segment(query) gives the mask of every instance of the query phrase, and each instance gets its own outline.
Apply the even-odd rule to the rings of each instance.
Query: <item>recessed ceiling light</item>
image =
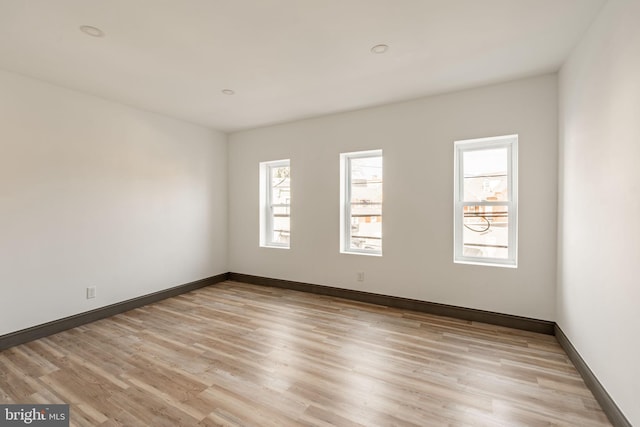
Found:
[[[371,48],[371,52],[378,54],[381,54],[386,52],[389,48],[389,46],[384,44],[380,44],[376,45]]]
[[[102,30],[96,27],[87,25],[84,25],[79,27],[82,32],[90,36],[95,37],[103,37],[105,34]]]
[[[228,95],[234,95],[235,93],[235,91],[230,89],[223,89],[222,92],[223,94]]]

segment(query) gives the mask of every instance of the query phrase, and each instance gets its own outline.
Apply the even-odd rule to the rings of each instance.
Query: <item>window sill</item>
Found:
[[[486,262],[482,261],[470,260],[454,260],[454,264],[461,264],[472,265],[492,267],[497,267],[506,268],[517,269],[517,264],[506,263],[486,261]]]
[[[340,252],[341,254],[352,255],[360,255],[378,257],[382,257],[382,253],[369,252],[359,251],[349,251],[341,250]]]
[[[272,245],[259,245],[260,248],[277,249],[290,249],[290,246]]]

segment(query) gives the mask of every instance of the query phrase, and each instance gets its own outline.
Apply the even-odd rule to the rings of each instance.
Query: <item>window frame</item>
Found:
[[[274,168],[289,167],[289,178],[291,181],[291,163],[290,159],[283,159],[274,161],[260,162],[260,241],[259,246],[264,247],[271,248],[290,249],[291,245],[291,195],[287,204],[280,204],[274,205],[273,201],[273,188],[271,176]],[[277,242],[273,241],[274,222],[274,207],[287,207],[289,212],[289,243]]]
[[[518,134],[454,141],[454,263],[517,268],[518,240]],[[507,216],[508,222],[508,258],[473,257],[463,255],[464,211],[464,206],[508,206],[508,212]],[[507,188],[508,200],[496,201],[464,201],[464,152],[479,151],[501,148],[507,148]]]
[[[352,175],[351,164],[352,160],[364,158],[380,157],[382,164],[384,164],[382,149],[371,150],[343,153],[340,154],[340,253],[361,255],[378,256],[382,256],[382,249],[379,250],[351,248],[351,241],[352,237],[351,228],[351,173]],[[382,181],[383,192],[384,194],[384,167],[383,165]],[[380,214],[382,218],[383,206],[381,202],[380,209]],[[382,234],[381,236],[381,248],[382,246]]]

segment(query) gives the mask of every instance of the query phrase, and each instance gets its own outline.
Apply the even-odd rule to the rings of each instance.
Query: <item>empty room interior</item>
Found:
[[[0,425],[13,425],[60,408],[64,425],[87,426],[467,426],[640,426],[640,219],[640,0],[139,0],[0,0]]]

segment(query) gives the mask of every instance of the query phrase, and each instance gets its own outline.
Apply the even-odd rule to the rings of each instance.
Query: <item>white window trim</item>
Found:
[[[273,233],[273,207],[279,207],[286,206],[290,208],[290,204],[279,204],[275,206],[271,203],[273,196],[273,189],[271,181],[271,173],[272,169],[280,167],[290,167],[290,159],[285,159],[281,160],[264,162],[260,163],[260,201],[260,247],[287,249],[291,248],[289,244],[272,241]]]
[[[351,159],[374,157],[383,157],[383,149],[372,150],[344,153],[340,153],[340,253],[374,256],[382,256],[382,250],[358,249],[350,248],[351,238]],[[384,171],[383,173],[383,188],[384,186]]]
[[[518,232],[518,135],[507,135],[503,136],[455,141],[454,168],[454,263],[482,265],[517,268]],[[463,208],[470,205],[479,206],[508,206],[508,255],[507,259],[463,256]],[[507,148],[508,176],[508,201],[477,201],[467,202],[463,201],[464,193],[463,179],[462,174],[464,170],[463,165],[463,152],[467,151],[484,150],[494,148]]]

